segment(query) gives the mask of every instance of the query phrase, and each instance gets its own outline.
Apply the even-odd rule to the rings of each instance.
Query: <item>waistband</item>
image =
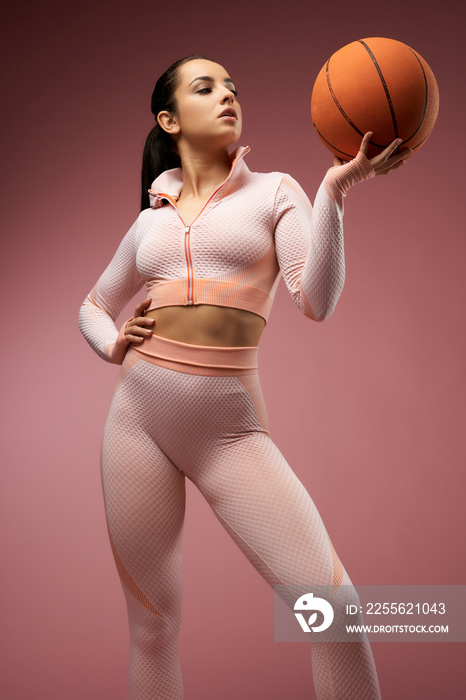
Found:
[[[271,311],[275,288],[273,279],[264,280],[264,284],[271,287],[271,294],[256,286],[250,285],[243,282],[235,282],[213,278],[200,278],[194,277],[192,281],[193,305],[205,304],[246,310],[262,317],[266,323]],[[147,282],[147,296],[153,299],[146,311],[167,306],[184,306],[188,305],[187,296],[187,279],[160,280],[152,284]],[[275,257],[275,248],[271,247]]]
[[[145,339],[141,345],[130,345],[127,352],[154,364],[173,370],[191,374],[215,376],[225,376],[251,374],[258,372],[258,346],[210,346],[189,344],[162,337],[152,334],[149,338]]]

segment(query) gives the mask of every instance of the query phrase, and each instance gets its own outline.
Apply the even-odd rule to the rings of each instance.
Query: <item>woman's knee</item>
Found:
[[[132,642],[137,645],[139,649],[144,649],[148,652],[154,652],[165,645],[178,638],[181,625],[181,614],[178,610],[160,612],[160,610],[143,605],[130,594],[127,594],[127,600],[128,618]]]

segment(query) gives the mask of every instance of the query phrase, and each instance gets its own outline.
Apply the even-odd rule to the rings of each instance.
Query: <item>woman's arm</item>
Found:
[[[137,219],[121,242],[112,260],[84,301],[79,312],[79,327],[87,341],[98,355],[103,359],[112,363],[121,364],[131,340],[125,338],[125,328],[127,320],[118,332],[114,322],[121,311],[130,300],[141,288],[145,281],[140,275],[136,266],[136,261],[138,226]]]
[[[343,224],[344,198],[351,187],[378,174],[386,173],[402,164],[404,158],[411,151],[404,151],[392,157],[393,151],[399,146],[399,140],[394,141],[383,153],[369,161],[366,155],[371,132],[367,132],[361,144],[361,149],[357,156],[346,165],[335,159],[336,165],[328,170],[316,196],[313,208],[301,186],[288,175],[284,175],[276,196],[274,208],[274,232],[277,259],[287,287],[295,303],[306,316],[317,321],[323,321],[332,314],[343,289],[345,274]]]

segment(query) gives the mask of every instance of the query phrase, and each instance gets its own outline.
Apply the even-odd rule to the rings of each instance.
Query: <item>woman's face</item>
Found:
[[[203,59],[194,59],[182,65],[179,70],[180,82],[175,92],[178,113],[174,118],[174,130],[170,132],[179,141],[184,140],[196,147],[226,146],[237,141],[241,135],[242,123],[242,110],[236,98],[236,87],[225,69],[219,64]]]

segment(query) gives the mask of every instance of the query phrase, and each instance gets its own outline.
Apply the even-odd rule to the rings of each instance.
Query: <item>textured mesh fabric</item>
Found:
[[[178,700],[183,698],[183,684],[177,646],[182,614],[182,541],[185,507],[185,478],[189,478],[197,487],[225,529],[269,586],[313,582],[333,585],[336,592],[341,584],[352,584],[333,547],[314,502],[271,439],[257,371],[239,371],[229,376],[208,376],[209,369],[183,364],[184,372],[157,365],[157,357],[147,362],[136,348],[130,347],[120,369],[107,420],[102,445],[102,480],[110,541],[127,603],[131,642],[129,682],[131,700]],[[312,672],[318,700],[375,700],[380,694],[371,648],[367,642],[312,644]],[[197,358],[204,352],[200,346],[184,346],[196,348]]]
[[[168,339],[145,339],[142,345],[128,347],[122,328],[118,331],[114,322],[123,308],[145,283],[153,307],[205,303],[249,310],[267,319],[281,273],[294,302],[308,318],[321,321],[332,314],[344,284],[343,199],[350,187],[375,174],[369,162],[362,154],[346,165],[328,170],[312,207],[304,191],[294,179],[283,173],[251,173],[242,160],[250,147],[237,149],[229,175],[188,227],[175,209],[177,194],[181,188],[181,169],[166,171],[155,181],[151,208],[142,212],[121,242],[113,258],[81,306],[78,324],[87,341],[102,359],[122,365],[113,395],[102,444],[102,480],[110,542],[127,602],[131,640],[130,691],[132,700],[179,700],[184,694],[177,646],[181,622],[183,585],[181,551],[185,503],[185,478],[189,478],[202,493],[218,519],[265,581],[271,586],[313,582],[332,585],[337,605],[342,584],[351,589],[351,582],[334,549],[314,503],[270,437],[258,375],[253,364],[256,348],[209,349],[185,345],[178,357],[170,355],[178,344]],[[319,700],[371,700],[381,697],[369,642],[312,644],[313,679]]]
[[[300,185],[289,175],[277,172],[265,173],[250,172],[243,160],[250,147],[237,148],[229,176],[213,194],[189,226],[181,218],[176,207],[176,200],[182,186],[182,171],[179,167],[162,173],[154,182],[153,207],[142,211],[121,242],[112,260],[82,304],[79,317],[80,329],[93,349],[105,360],[121,365],[127,346],[122,326],[119,333],[114,323],[121,310],[145,284],[147,297],[153,298],[149,309],[173,305],[210,304],[248,310],[267,320],[281,274],[293,300],[306,316],[320,322],[332,315],[343,287],[345,272],[343,226],[343,198],[351,186],[374,175],[372,166],[362,153],[346,165],[330,168],[317,193],[313,207]]]

